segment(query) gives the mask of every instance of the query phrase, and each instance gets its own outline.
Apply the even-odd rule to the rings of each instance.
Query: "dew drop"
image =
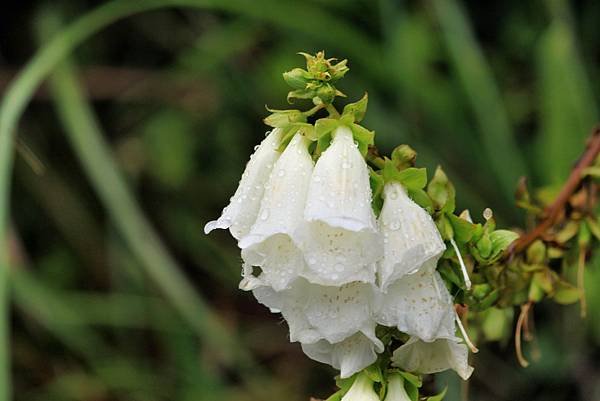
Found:
[[[279,170],[277,174],[279,177],[283,177],[285,174],[285,170],[281,169],[283,170]]]
[[[344,161],[341,166],[344,169],[348,169],[353,165],[350,162],[346,161]]]
[[[260,216],[261,220],[266,220],[268,218],[269,214],[269,213],[268,209],[266,209],[262,211]]]
[[[390,229],[396,231],[394,230],[398,230],[400,228],[400,224],[399,221],[395,220],[390,223]]]

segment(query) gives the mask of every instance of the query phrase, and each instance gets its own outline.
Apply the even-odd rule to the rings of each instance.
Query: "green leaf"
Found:
[[[383,380],[383,375],[381,369],[377,363],[374,363],[362,371],[366,374],[368,378],[374,382],[381,383]]]
[[[347,104],[343,109],[342,116],[349,115],[353,116],[353,122],[360,122],[364,117],[366,113],[368,101],[368,95],[366,92],[363,97],[359,101],[352,103]]]

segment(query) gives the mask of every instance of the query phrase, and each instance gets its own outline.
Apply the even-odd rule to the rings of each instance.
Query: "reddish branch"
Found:
[[[508,251],[508,255],[512,255],[520,252],[526,249],[530,244],[541,236],[557,222],[569,200],[579,187],[583,178],[583,170],[591,166],[600,152],[600,126],[596,126],[593,130],[591,135],[587,143],[586,150],[576,164],[556,199],[544,210],[543,219],[534,229],[523,235],[515,241]]]

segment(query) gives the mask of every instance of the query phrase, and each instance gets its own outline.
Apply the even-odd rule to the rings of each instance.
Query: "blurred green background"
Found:
[[[600,2],[552,0],[486,2],[450,0],[403,1],[287,0],[196,1],[201,7],[154,10],[123,19],[85,41],[36,94],[20,123],[11,197],[10,247],[13,263],[11,275],[11,343],[13,382],[15,400],[149,401],[276,400],[307,400],[311,396],[326,398],[333,390],[333,370],[304,357],[298,345],[288,343],[286,323],[237,288],[241,261],[234,241],[224,231],[205,236],[201,227],[219,214],[235,187],[252,149],[264,135],[265,106],[284,109],[287,89],[280,74],[304,62],[295,52],[325,50],[328,56],[349,59],[350,72],[339,87],[354,101],[368,90],[370,101],[365,125],[377,132],[376,141],[383,153],[404,142],[418,150],[420,163],[431,171],[440,163],[456,186],[459,209],[469,208],[474,217],[490,206],[501,225],[525,227],[524,216],[513,206],[513,195],[519,176],[528,176],[530,186],[552,192],[568,174],[597,118],[600,87]],[[512,342],[485,345],[473,361],[476,371],[467,388],[452,374],[439,375],[428,387],[449,385],[449,399],[494,400],[600,400],[600,264],[590,263],[586,282],[589,305],[588,319],[580,320],[578,308],[540,305],[535,308],[536,339],[525,347],[533,366],[523,370],[516,362]],[[47,39],[103,2],[76,0],[4,2],[0,16],[0,91],[4,94],[9,83]]]

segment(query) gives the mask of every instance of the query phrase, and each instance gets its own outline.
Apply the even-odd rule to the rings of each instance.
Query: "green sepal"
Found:
[[[316,140],[315,132],[314,128],[311,124],[305,123],[292,123],[282,128],[282,138],[279,146],[278,151],[281,152],[285,149],[295,135],[299,133],[303,135],[312,141]]]
[[[425,398],[425,401],[442,401],[445,396],[447,391],[447,387],[445,387],[441,392],[433,396],[432,396]]]
[[[295,68],[291,70],[283,73],[283,77],[286,83],[290,86],[295,89],[305,89],[307,85],[312,78],[311,74],[307,71],[303,69],[299,68]]]
[[[494,289],[481,300],[478,302],[476,310],[482,311],[487,309],[494,305],[498,299],[500,295],[500,290],[498,289]]]
[[[352,122],[358,122],[362,121],[366,113],[368,102],[368,95],[366,92],[363,97],[359,101],[352,103],[347,104],[343,109],[342,116],[348,115],[352,116]]]
[[[463,280],[458,275],[454,269],[448,264],[444,264],[437,269],[440,274],[444,280],[445,281],[453,284],[459,287],[463,286]]]
[[[367,154],[369,145],[373,145],[374,143],[375,132],[367,129],[357,124],[350,124],[350,128],[352,132],[354,140],[358,143],[358,149],[364,158]]]
[[[341,401],[344,395],[347,391],[341,390],[339,390],[333,394],[324,401]]]
[[[447,214],[440,214],[435,221],[437,228],[441,235],[444,240],[449,240],[453,238],[454,236],[454,232],[452,226],[449,221],[446,215]]]
[[[293,100],[296,99],[311,99],[315,97],[316,92],[315,90],[307,89],[299,89],[292,91],[288,92],[287,98],[287,102],[290,104],[294,104]]]
[[[407,192],[409,196],[413,201],[426,210],[429,214],[433,214],[433,203],[431,199],[423,189],[407,188]]]
[[[340,124],[339,120],[331,118],[321,118],[316,121],[314,126],[315,128],[315,132],[318,139],[325,135],[330,133],[336,129]]]
[[[477,225],[470,222],[453,214],[449,213],[447,215],[450,223],[453,227],[454,237],[457,242],[462,243],[466,243],[470,241],[474,234],[477,228]]]
[[[269,109],[267,106],[267,110],[273,114],[271,114],[262,120],[267,125],[276,128],[281,128],[286,126],[289,124],[299,122],[306,122],[306,118],[303,113],[299,110],[292,109],[288,110],[281,110]]]
[[[452,184],[448,179],[442,168],[438,166],[427,188],[428,194],[433,201],[436,210],[439,210],[450,213],[454,212],[455,208],[455,190]]]
[[[355,374],[350,377],[346,378],[341,378],[340,376],[336,376],[335,378],[336,386],[341,389],[339,390],[343,393],[346,393],[350,388],[354,382],[358,375],[359,374]]]
[[[490,239],[492,243],[492,254],[491,258],[489,262],[492,263],[499,259],[502,255],[502,253],[520,236],[517,233],[509,230],[494,230],[490,235]]]
[[[397,372],[404,378],[406,382],[413,384],[415,387],[420,388],[422,385],[422,379],[420,376],[407,372],[401,370]]]
[[[412,167],[399,171],[391,160],[386,158],[382,172],[385,183],[394,181],[401,183],[404,188],[418,190],[423,189],[427,183],[427,175],[426,168],[416,168]]]
[[[383,381],[383,374],[380,367],[377,363],[374,363],[363,370],[363,371],[370,380],[377,383],[382,383]]]

